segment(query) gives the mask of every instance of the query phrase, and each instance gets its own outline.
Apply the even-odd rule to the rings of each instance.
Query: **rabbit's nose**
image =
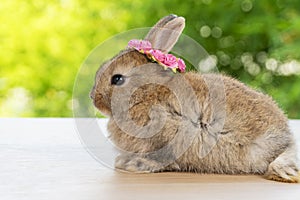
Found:
[[[90,93],[90,98],[94,100],[95,93],[94,90],[94,86]]]

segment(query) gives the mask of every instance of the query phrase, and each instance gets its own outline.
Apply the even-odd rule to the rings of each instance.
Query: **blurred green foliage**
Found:
[[[92,0],[29,0],[25,1],[17,0],[2,0],[0,4],[0,116],[43,117],[72,117],[72,88],[78,69],[91,50],[106,39],[118,33],[134,28],[151,26],[160,18],[171,13],[186,17],[186,28],[184,33],[199,42],[208,52],[216,62],[220,71],[231,75],[251,86],[272,96],[286,112],[290,118],[300,118],[300,56],[298,52],[300,48],[300,3],[296,0],[244,0],[224,1],[202,0],[163,0],[159,1],[145,0],[120,0],[116,1]]]

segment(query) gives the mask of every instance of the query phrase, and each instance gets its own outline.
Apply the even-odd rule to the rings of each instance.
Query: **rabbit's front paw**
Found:
[[[266,179],[282,182],[295,183],[299,183],[300,181],[300,173],[298,170],[298,169],[295,164],[289,163],[280,162],[279,160],[276,160],[270,164],[268,170],[266,174]]]
[[[115,168],[131,172],[140,173],[146,173],[157,172],[161,170],[162,169],[162,165],[154,160],[148,159],[144,157],[135,156],[125,155],[121,155],[117,157],[115,161]]]

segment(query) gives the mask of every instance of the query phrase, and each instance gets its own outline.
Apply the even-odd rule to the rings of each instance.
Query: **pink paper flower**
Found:
[[[182,59],[178,58],[171,54],[165,54],[159,50],[152,49],[152,46],[150,42],[145,40],[141,40],[133,39],[128,42],[128,47],[126,48],[132,48],[147,56],[150,60],[156,62],[160,65],[164,67],[165,69],[170,68],[175,74],[178,70],[180,72],[184,72],[186,67],[184,62]]]
[[[139,43],[140,45],[140,40],[134,39],[132,41],[131,39],[128,43],[128,48],[135,48],[137,51],[139,46],[140,46]]]
[[[176,68],[178,66],[177,59],[174,55],[170,54],[166,54],[165,57],[165,59],[163,63],[164,64],[170,68]]]
[[[140,51],[144,52],[142,53],[150,51],[152,48],[151,43],[149,41],[143,40],[138,40],[135,39],[131,40],[128,42],[128,46],[129,48],[133,48],[139,51]]]
[[[145,40],[141,40],[140,45],[140,49],[146,51],[150,51],[152,48],[152,46],[150,42]]]
[[[185,70],[186,65],[185,64],[183,60],[179,58],[178,61],[178,68],[180,72],[184,72]]]
[[[152,56],[153,58],[154,56],[155,61],[157,61],[161,63],[163,63],[165,59],[165,54],[159,50],[151,50],[150,53]]]

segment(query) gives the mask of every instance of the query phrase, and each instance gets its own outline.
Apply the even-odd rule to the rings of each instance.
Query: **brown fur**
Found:
[[[299,170],[297,164],[296,148],[293,136],[287,124],[287,119],[274,101],[268,96],[253,90],[233,78],[217,74],[202,74],[190,72],[183,74],[178,74],[173,77],[166,75],[166,79],[184,78],[194,91],[200,108],[198,121],[200,137],[195,137],[187,150],[167,166],[161,166],[159,159],[127,154],[120,155],[116,160],[116,168],[136,172],[175,171],[191,171],[203,173],[250,174],[264,174],[267,179],[285,182],[299,182]],[[146,56],[134,50],[125,50],[108,62],[103,65],[97,73],[95,85],[91,93],[95,106],[104,114],[110,117],[108,128],[111,140],[120,148],[129,152],[140,153],[152,152],[165,146],[175,137],[179,130],[180,122],[183,118],[189,120],[189,116],[184,116],[177,98],[170,88],[163,85],[151,83],[138,88],[131,95],[129,104],[128,117],[137,125],[143,127],[152,122],[150,113],[153,106],[160,106],[166,114],[166,120],[162,129],[155,136],[148,138],[139,138],[128,134],[121,129],[114,119],[111,108],[111,98],[113,90],[117,88],[109,83],[113,74],[129,74],[131,70],[144,64],[150,63]],[[216,117],[222,108],[223,102],[226,115],[222,130],[216,133],[218,140],[209,153],[204,158],[199,157],[201,146],[205,145],[205,141],[202,137],[205,132],[203,127],[211,126],[219,121]],[[175,27],[176,21],[172,21],[172,28],[180,34],[183,28],[181,19],[174,17],[163,18],[159,23],[168,29],[168,22],[163,20],[178,20],[179,25]],[[223,87],[225,98],[224,102],[217,96],[211,97],[209,84],[215,88]],[[161,36],[154,27],[146,38],[151,41],[157,35]],[[178,35],[169,38],[169,45],[164,49],[170,49],[178,39]],[[161,66],[156,64],[158,69],[157,76],[163,76],[172,72],[162,70]],[[175,148],[170,150],[172,154],[182,147],[179,143]],[[187,103],[193,94],[185,97]],[[212,100],[213,98],[217,103],[213,105]],[[189,139],[182,137],[183,142]]]

